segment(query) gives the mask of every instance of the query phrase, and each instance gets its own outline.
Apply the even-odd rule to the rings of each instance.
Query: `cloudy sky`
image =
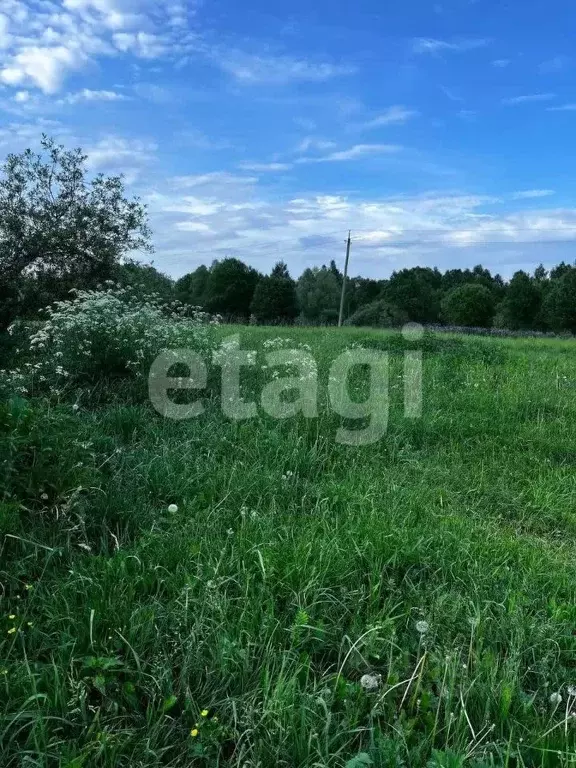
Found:
[[[130,189],[147,201],[154,230],[155,265],[175,277],[226,255],[237,256],[264,271],[283,258],[296,276],[306,267],[343,259],[347,229],[353,230],[352,273],[383,277],[395,269],[411,265],[472,266],[479,262],[509,277],[516,269],[576,259],[576,200],[574,193],[576,116],[575,55],[576,11],[572,0],[405,0],[395,3],[378,0],[292,0],[288,3],[253,0],[2,0],[0,7],[0,154],[36,145],[42,131],[86,150],[92,170],[124,173]]]

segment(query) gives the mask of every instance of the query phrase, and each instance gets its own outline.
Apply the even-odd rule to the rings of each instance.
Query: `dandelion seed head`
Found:
[[[427,633],[428,632],[430,627],[429,623],[423,620],[418,620],[420,621],[417,621],[415,626],[417,631],[418,632],[423,635]]]
[[[379,688],[381,681],[381,675],[377,674],[366,674],[361,677],[360,682],[361,687],[366,691],[369,692],[377,690]]]
[[[178,506],[175,504],[170,504],[168,507],[168,512],[171,513],[177,513],[178,511]]]

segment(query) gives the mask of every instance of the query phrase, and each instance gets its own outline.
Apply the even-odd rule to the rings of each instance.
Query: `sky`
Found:
[[[573,44],[576,27],[574,0],[409,0],[387,4],[379,0],[293,0],[289,3],[249,0],[2,0],[0,7],[0,155],[37,146],[43,131],[69,146],[84,147],[91,172],[124,173],[128,190],[147,203],[154,235],[154,266],[174,277],[231,255],[267,273],[278,259],[286,261],[293,275],[335,259],[342,267],[348,230],[352,231],[350,273],[380,278],[409,266],[471,267],[479,263],[503,275],[576,259],[576,151],[576,57]]]

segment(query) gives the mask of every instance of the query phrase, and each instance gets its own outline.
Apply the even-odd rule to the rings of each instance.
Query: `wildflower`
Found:
[[[361,687],[368,692],[376,691],[379,687],[381,682],[381,674],[366,674],[361,677],[360,682]]]
[[[559,706],[562,701],[562,697],[560,693],[558,692],[553,692],[550,696],[549,700],[552,705],[557,707],[558,706]]]
[[[430,626],[429,626],[428,622],[427,622],[423,620],[418,620],[420,621],[417,621],[415,626],[418,633],[422,635],[426,634],[429,630]]]
[[[72,410],[76,412],[77,411],[78,411],[80,407],[78,403],[74,403],[72,407]]]
[[[11,614],[8,616],[9,620],[13,620],[17,617],[13,614]]]
[[[209,712],[207,709],[203,709],[200,714],[201,714],[201,717],[207,717]]]
[[[28,628],[29,627],[33,627],[33,622],[29,621],[27,623]]]
[[[24,586],[27,591],[31,590],[33,588],[31,584],[25,584]]]
[[[190,736],[193,738],[195,738],[197,737],[199,732],[197,728],[193,728],[190,732]]]
[[[232,528],[229,528],[227,531],[227,535],[230,536],[232,536],[234,532]]]
[[[178,506],[175,504],[170,504],[168,507],[168,512],[173,514],[178,512]]]
[[[16,631],[16,627],[13,627],[8,630],[8,634],[11,635],[15,633]]]
[[[42,493],[40,498],[43,500],[48,500],[48,498],[49,498],[47,493]]]

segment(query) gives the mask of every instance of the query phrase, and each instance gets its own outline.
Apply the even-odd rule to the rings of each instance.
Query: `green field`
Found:
[[[487,339],[429,335],[413,347],[423,349],[423,415],[419,420],[404,417],[402,371],[406,343],[400,334],[358,330],[219,327],[221,338],[237,329],[244,347],[262,350],[265,340],[281,335],[309,345],[319,364],[322,408],[318,419],[291,418],[281,422],[264,415],[238,423],[225,418],[219,405],[217,370],[212,372],[204,415],[181,423],[162,418],[130,388],[99,385],[56,398],[14,398],[0,405],[0,534],[0,765],[53,767],[233,766],[251,768],[526,766],[573,766],[576,762],[576,365],[576,345],[571,341]],[[354,448],[334,441],[342,419],[323,406],[329,362],[352,343],[390,351],[390,416],[387,434],[376,444]],[[256,367],[244,378],[246,396],[260,391],[268,372]],[[381,676],[376,690],[366,691],[359,682],[365,674]]]

